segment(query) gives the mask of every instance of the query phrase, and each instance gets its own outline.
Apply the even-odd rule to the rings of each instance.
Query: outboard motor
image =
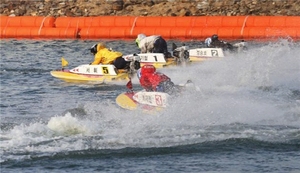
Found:
[[[137,54],[133,54],[133,56],[130,62],[129,69],[129,73],[133,74],[135,72],[139,69],[140,69],[141,65],[140,67],[140,58]]]
[[[247,41],[246,43],[243,39],[242,41],[237,43],[233,44],[233,48],[234,46],[236,48],[238,53],[243,52],[247,50]]]
[[[132,74],[136,72],[139,68],[140,70],[140,63],[141,59],[139,55],[137,54],[133,54],[124,56],[123,57],[127,63],[126,69],[128,70],[128,73]]]
[[[189,47],[184,45],[180,47],[176,47],[178,46],[174,43],[172,44],[173,56],[175,59],[175,60],[177,63],[178,64],[185,62],[189,62],[190,61],[189,54],[189,50],[188,52]]]

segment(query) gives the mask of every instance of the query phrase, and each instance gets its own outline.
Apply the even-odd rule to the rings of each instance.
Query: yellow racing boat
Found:
[[[92,65],[86,64],[78,66],[72,69],[64,69],[64,67],[68,65],[68,63],[63,57],[62,60],[62,69],[58,70],[54,70],[49,73],[54,77],[68,82],[85,83],[104,83],[118,81],[124,80],[128,80],[130,75],[127,70],[123,69],[119,70],[113,65]]]

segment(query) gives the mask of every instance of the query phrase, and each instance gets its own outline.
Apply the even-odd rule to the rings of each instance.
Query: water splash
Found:
[[[272,43],[258,47],[254,47],[244,54],[231,55],[223,59],[212,60],[181,68],[168,68],[159,70],[170,76],[176,84],[183,83],[190,78],[199,89],[195,92],[188,92],[172,102],[169,108],[155,115],[144,114],[140,111],[126,111],[118,107],[111,98],[122,91],[112,91],[108,94],[96,87],[84,87],[79,93],[74,86],[68,87],[68,92],[61,92],[59,87],[54,89],[59,94],[47,97],[47,101],[58,108],[64,108],[61,115],[52,114],[49,118],[29,123],[18,123],[9,128],[1,128],[1,161],[7,161],[12,156],[16,159],[27,159],[33,155],[42,156],[50,156],[56,153],[71,151],[95,149],[99,150],[132,147],[144,148],[151,147],[161,147],[194,144],[210,141],[217,141],[235,138],[245,138],[271,142],[290,142],[299,138],[300,116],[300,65],[299,56],[300,52],[299,46],[283,41],[279,43]],[[77,100],[75,102],[67,102],[65,98]],[[71,93],[81,97],[67,96]],[[76,103],[84,106],[75,107]],[[20,157],[12,153],[19,153]],[[39,116],[44,117],[42,112]],[[137,85],[137,81],[132,81]]]

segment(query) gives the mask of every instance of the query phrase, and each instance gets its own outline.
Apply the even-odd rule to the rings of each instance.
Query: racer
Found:
[[[113,51],[105,47],[107,46],[103,43],[99,43],[94,45],[90,48],[91,53],[95,56],[94,59],[94,61],[89,65],[107,64],[112,64],[118,69],[124,69],[129,67],[129,63],[131,63],[127,61],[122,57],[123,55],[121,52]]]
[[[218,38],[218,35],[217,34],[213,34],[212,36],[205,39],[205,43],[206,47],[211,48],[222,48],[223,50],[227,50],[234,51],[234,48],[232,44],[231,46],[231,44],[224,41],[220,41]]]
[[[156,35],[148,36],[148,37],[144,34],[138,34],[138,35],[135,41],[137,45],[141,50],[140,54],[141,53],[162,53],[168,58],[170,57],[170,53],[168,52],[167,45],[166,41],[160,35]]]
[[[173,94],[176,90],[176,88],[174,84],[169,77],[162,73],[156,72],[156,68],[152,65],[143,65],[145,66],[141,67],[137,73],[140,83],[141,87],[142,87],[147,91],[164,92],[169,94]]]

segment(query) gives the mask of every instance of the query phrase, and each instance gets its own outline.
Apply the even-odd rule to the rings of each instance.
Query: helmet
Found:
[[[138,35],[135,41],[137,45],[138,47],[140,42],[140,41],[145,38],[146,38],[146,35],[144,34],[138,34]]]
[[[211,39],[212,37],[212,41],[218,40],[218,36],[219,35],[215,34],[213,35],[212,35]]]
[[[90,49],[91,53],[95,55],[98,51],[104,48],[106,48],[106,45],[103,43],[97,43],[99,44],[94,44]]]
[[[141,75],[146,74],[151,74],[156,72],[156,68],[152,65],[144,65],[141,69]]]

